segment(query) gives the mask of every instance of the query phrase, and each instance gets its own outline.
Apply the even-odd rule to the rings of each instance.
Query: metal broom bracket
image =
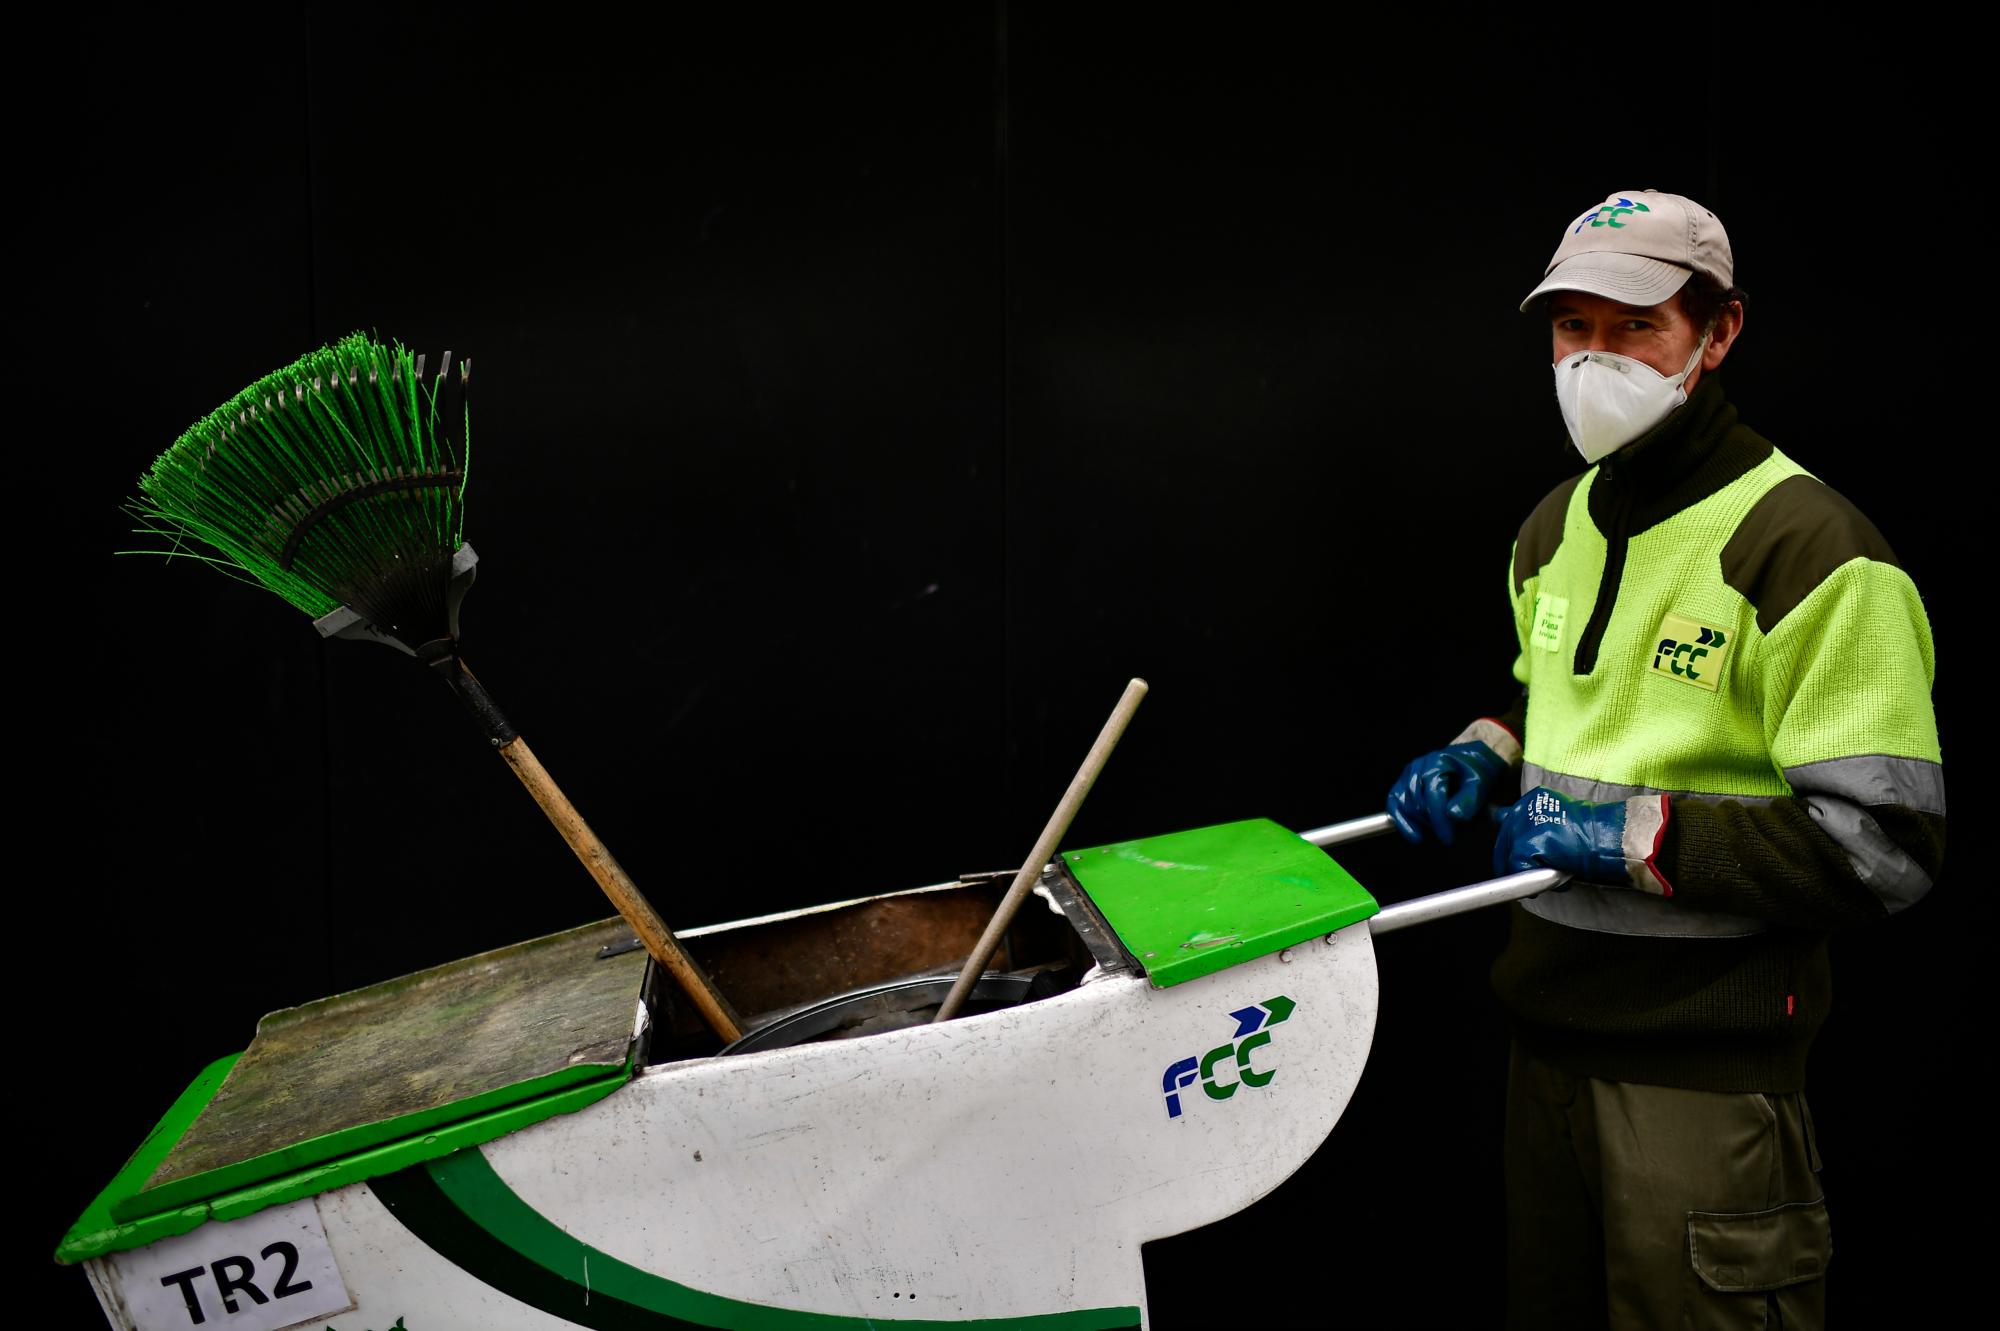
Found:
[[[311,622],[321,637],[382,644],[410,656],[428,659],[422,648],[430,645],[413,646],[380,628],[350,606],[343,605]],[[459,610],[463,600],[476,578],[478,556],[469,542],[463,542],[453,556],[451,566],[451,579],[446,593],[447,643],[455,643],[459,635]]]

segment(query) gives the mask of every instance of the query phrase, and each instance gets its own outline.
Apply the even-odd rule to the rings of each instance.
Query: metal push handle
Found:
[[[1367,922],[1373,936],[1494,905],[1504,904],[1556,888],[1569,881],[1570,875],[1552,868],[1520,872],[1406,901],[1382,909]],[[1380,813],[1317,828],[1299,834],[1303,839],[1323,848],[1386,834],[1394,828],[1388,813]]]
[[[1385,812],[1322,827],[1299,833],[1303,839],[1323,848],[1337,844],[1366,839],[1385,834],[1394,829],[1390,815]]]
[[[1399,903],[1381,910],[1367,921],[1371,935],[1377,935],[1486,907],[1511,902],[1553,889],[1567,882],[1570,875],[1554,869],[1539,869],[1514,874]]]

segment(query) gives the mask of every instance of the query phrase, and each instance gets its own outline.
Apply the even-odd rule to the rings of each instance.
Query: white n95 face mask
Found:
[[[1594,463],[1653,428],[1688,398],[1683,386],[1706,348],[1708,337],[1705,333],[1680,373],[1670,377],[1633,358],[1609,352],[1587,351],[1566,355],[1554,365],[1556,395],[1571,438],[1587,463]]]

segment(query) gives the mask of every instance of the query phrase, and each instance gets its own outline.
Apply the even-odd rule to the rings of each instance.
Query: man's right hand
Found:
[[[1387,813],[1405,840],[1418,844],[1428,835],[1450,845],[1458,825],[1473,821],[1498,792],[1510,765],[1485,743],[1476,740],[1453,744],[1410,761],[1387,795]]]

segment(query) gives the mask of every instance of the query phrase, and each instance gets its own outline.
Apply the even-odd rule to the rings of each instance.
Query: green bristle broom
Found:
[[[151,466],[129,511],[142,522],[141,532],[168,538],[170,555],[187,555],[264,586],[309,615],[322,635],[382,642],[433,667],[466,704],[491,741],[656,960],[675,978],[716,1034],[728,1043],[741,1035],[739,1020],[615,859],[592,832],[458,656],[458,608],[476,570],[476,555],[462,539],[464,490],[469,472],[469,360],[453,365],[449,350],[427,380],[424,357],[355,333],[261,379],[190,428]]]

